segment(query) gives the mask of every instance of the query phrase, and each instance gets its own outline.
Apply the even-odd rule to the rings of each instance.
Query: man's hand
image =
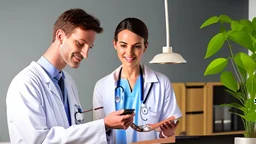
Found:
[[[123,114],[124,110],[122,109],[123,110],[115,111],[113,112],[108,115],[104,118],[104,124],[105,122],[106,129],[127,129],[133,121],[133,118],[135,114],[134,113],[132,114],[120,115]]]
[[[168,122],[167,122],[163,124],[160,126],[161,130],[159,137],[162,138],[166,137],[164,136],[168,137],[173,136],[175,133],[176,128],[179,122],[180,121],[177,121],[176,125],[174,121],[170,121]]]

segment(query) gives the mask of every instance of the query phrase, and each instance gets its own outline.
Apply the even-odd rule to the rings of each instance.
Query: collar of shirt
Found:
[[[57,71],[59,70],[44,57],[42,55],[41,57],[37,62],[46,72],[52,80],[56,79],[58,81],[61,77],[62,75],[64,78],[64,73],[63,75],[62,71]]]

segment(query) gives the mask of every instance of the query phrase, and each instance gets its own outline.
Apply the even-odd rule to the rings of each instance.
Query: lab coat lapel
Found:
[[[71,85],[68,84],[68,82],[67,78],[62,79],[64,80],[65,87],[65,91],[67,94],[69,103],[70,113],[71,121],[71,125],[74,124],[75,124],[75,118],[74,120],[75,116],[74,118],[75,114],[75,104],[78,105],[79,105],[78,100],[76,98],[75,94],[73,93]]]
[[[119,73],[121,66],[117,68],[108,78],[108,80],[106,80],[108,87],[109,87],[107,91],[109,91],[105,94],[107,94],[105,98],[107,98],[104,100],[108,102],[106,103],[105,104],[105,105],[109,111],[107,112],[108,114],[114,111],[116,111],[115,104],[116,106],[115,99],[115,90],[117,83]]]
[[[115,94],[116,80],[114,79],[113,78],[114,75],[110,76],[112,77],[109,77],[109,80],[106,81],[110,82],[108,85],[109,89],[106,91],[109,91],[105,94],[107,94],[106,97],[105,101],[108,101],[106,104],[107,109],[109,110],[108,113],[110,113],[114,111],[116,111],[115,106]]]
[[[32,65],[37,68],[36,69],[37,71],[38,69],[37,74],[41,75],[42,81],[45,82],[45,83],[53,94],[54,95],[58,97],[58,99],[62,101],[59,93],[54,83],[49,76],[45,71],[38,63],[34,62],[32,62]]]
[[[34,62],[32,62],[32,65],[37,68],[35,69],[38,71],[35,71],[41,77],[43,82],[45,82],[45,85],[48,86],[49,90],[49,96],[54,96],[52,95],[56,96],[60,103],[62,104],[62,100],[58,91],[57,88],[54,83],[49,76],[45,71],[38,63]],[[66,109],[58,107],[61,109],[59,110],[62,114],[61,113],[62,117],[63,118],[58,118],[56,119],[61,119],[64,121],[62,121],[66,128],[69,126],[67,118],[65,112],[65,110]],[[53,94],[50,94],[51,93]]]
[[[48,83],[50,91],[62,101],[59,93],[54,83],[55,82],[49,81],[49,85]]]
[[[144,65],[142,65],[143,72],[144,82],[144,94],[143,99],[144,101],[149,91],[151,83],[153,83],[153,84],[152,88],[154,87],[154,83],[158,82],[158,80],[155,73],[153,72],[155,71],[153,71]],[[151,88],[151,92],[149,94],[153,91],[152,90]]]
[[[112,81],[110,88],[111,89],[112,89],[112,91],[110,90],[108,93],[110,93],[110,94],[107,101],[111,101],[107,103],[107,107],[110,109],[109,113],[114,112],[112,111],[116,111],[115,106],[115,85],[116,87],[115,82],[113,83]]]
[[[56,96],[62,103],[62,100],[60,94],[57,89],[57,88],[52,80],[51,79],[48,83],[49,88],[53,95]]]

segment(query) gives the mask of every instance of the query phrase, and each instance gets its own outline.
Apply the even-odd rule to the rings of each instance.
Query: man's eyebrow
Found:
[[[120,41],[119,43],[128,44],[126,42]]]
[[[79,39],[85,42],[85,43],[89,43],[85,40],[83,39]]]
[[[132,45],[143,44],[141,42],[138,42]]]

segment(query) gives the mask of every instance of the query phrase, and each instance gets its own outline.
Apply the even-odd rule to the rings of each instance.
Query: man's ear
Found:
[[[57,40],[58,41],[60,45],[62,45],[65,34],[63,30],[59,29],[56,31],[55,40]]]
[[[113,43],[113,47],[114,45],[115,50],[117,50],[117,42],[114,38],[112,41]]]

